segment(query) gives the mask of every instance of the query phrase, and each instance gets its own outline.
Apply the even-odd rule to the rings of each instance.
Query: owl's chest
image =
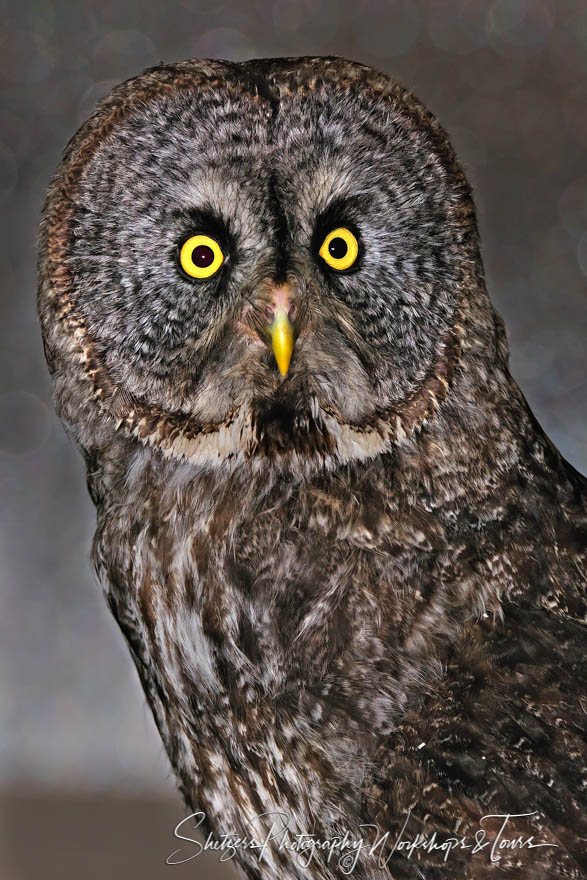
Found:
[[[266,705],[268,716],[310,717],[318,727],[330,726],[342,732],[369,724],[373,731],[387,732],[405,698],[405,667],[412,665],[401,649],[416,610],[409,597],[419,591],[417,559],[412,549],[394,545],[369,547],[355,537],[366,533],[362,525],[335,527],[321,516],[302,518],[294,508],[286,512],[263,511],[255,517],[230,520],[190,517],[160,520],[141,529],[132,547],[132,601],[144,629],[164,690],[205,718],[210,710],[221,711],[237,731],[244,722],[248,739],[255,739],[255,710]]]
[[[239,689],[248,687],[261,693],[276,696],[300,687],[307,687],[340,673],[348,657],[359,649],[358,642],[376,634],[378,612],[373,594],[381,586],[375,584],[378,575],[374,561],[339,535],[264,515],[234,525],[226,539],[219,541],[208,528],[197,535],[192,545],[195,586],[194,604],[201,626],[201,635],[225,672],[223,686],[230,690],[237,681]]]
[[[334,477],[296,488],[278,485],[260,501],[262,485],[249,486],[187,485],[182,492],[162,484],[156,493],[150,486],[100,515],[95,555],[111,603],[133,649],[152,680],[151,685],[185,714],[198,716],[201,725],[211,712],[229,715],[236,730],[244,717],[250,737],[255,708],[266,704],[269,715],[282,711],[290,718],[301,713],[321,725],[347,728],[359,724],[384,734],[405,700],[406,676],[416,664],[403,648],[439,576],[433,542],[436,524],[392,515],[384,487],[388,477],[373,468],[357,487]]]

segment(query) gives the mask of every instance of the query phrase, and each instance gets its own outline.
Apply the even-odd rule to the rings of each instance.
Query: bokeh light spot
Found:
[[[487,13],[486,26],[488,42],[497,51],[506,56],[530,56],[541,50],[548,38],[554,24],[554,13],[551,6],[539,0],[498,0],[492,4]]]
[[[483,46],[486,40],[485,24],[486,4],[470,2],[470,0],[461,0],[455,4],[447,4],[443,2],[432,3],[428,12],[427,26],[430,39],[438,47],[444,51],[460,55],[469,53]]]
[[[357,46],[368,56],[373,56],[382,59],[395,57],[403,54],[414,45],[420,32],[421,20],[420,11],[416,5],[406,0],[365,0],[357,5],[357,10],[353,22],[353,35]]]

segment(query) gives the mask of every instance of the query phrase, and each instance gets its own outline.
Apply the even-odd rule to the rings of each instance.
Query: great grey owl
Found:
[[[214,841],[238,834],[232,854],[248,878],[541,878],[585,878],[586,794],[585,483],[546,438],[509,373],[505,331],[486,294],[471,190],[446,135],[430,112],[399,84],[363,65],[333,57],[245,61],[195,61],[159,66],[113,89],[69,143],[48,193],[41,224],[39,310],[57,410],[86,462],[89,491],[98,511],[92,557],[109,605],[128,643],[180,788],[196,824]]]

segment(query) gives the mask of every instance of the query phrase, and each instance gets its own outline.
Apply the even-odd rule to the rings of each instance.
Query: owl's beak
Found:
[[[273,351],[277,365],[282,376],[286,376],[289,368],[294,346],[294,337],[293,326],[289,319],[285,310],[280,310],[275,315],[274,319],[269,328],[269,330]]]
[[[273,290],[270,302],[265,311],[267,322],[266,327],[267,333],[271,341],[272,348],[278,368],[282,376],[286,376],[289,369],[294,347],[294,334],[295,306],[291,301],[288,288],[280,287]]]

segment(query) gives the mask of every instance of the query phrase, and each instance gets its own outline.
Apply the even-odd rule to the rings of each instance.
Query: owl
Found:
[[[509,372],[505,331],[487,296],[471,190],[447,136],[432,114],[397,82],[361,64],[333,57],[232,62],[195,60],[155,67],[113,89],[69,143],[48,191],[40,230],[39,311],[57,411],[86,462],[88,487],[98,515],[92,557],[110,609],[123,632],[193,824],[217,841],[229,835],[234,859],[248,880],[436,878],[579,878],[587,876],[585,482],[546,438]]]

